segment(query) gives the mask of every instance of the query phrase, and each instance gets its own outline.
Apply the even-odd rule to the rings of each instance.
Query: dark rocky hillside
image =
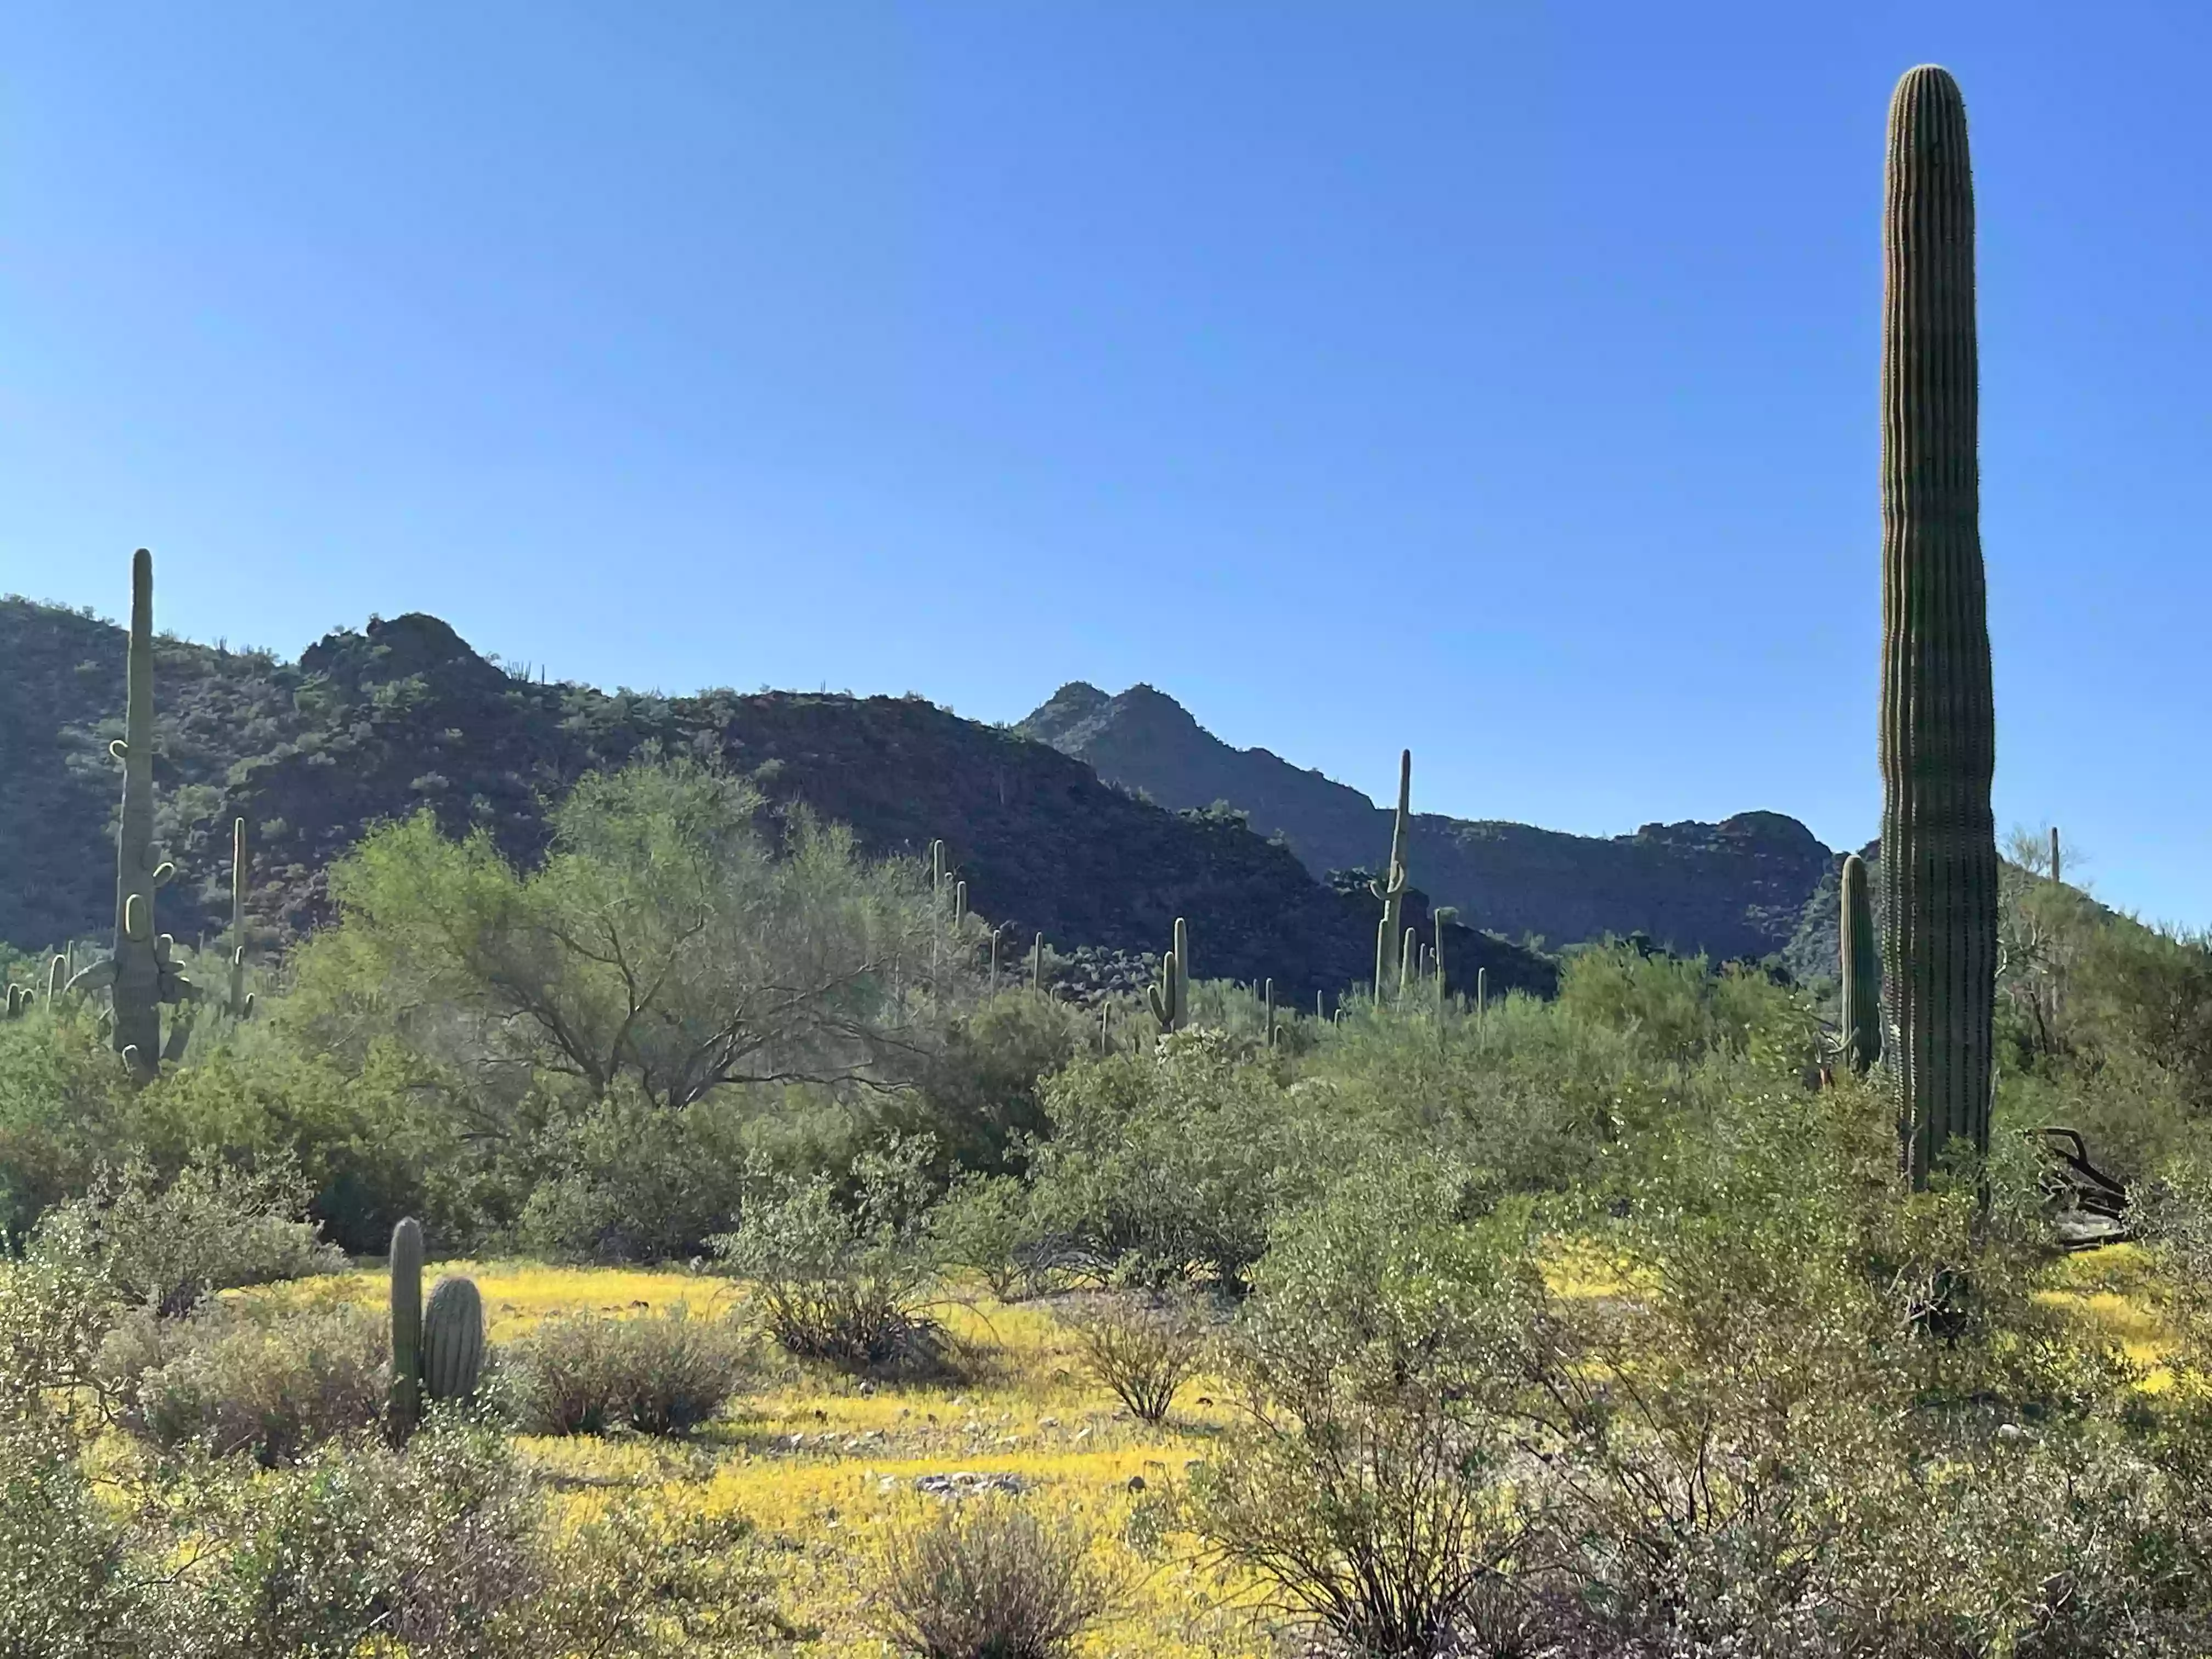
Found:
[[[437,618],[412,614],[327,635],[295,663],[165,640],[156,653],[161,832],[181,875],[163,897],[162,925],[185,939],[225,925],[231,819],[246,817],[256,857],[252,920],[260,939],[278,946],[326,918],[325,869],[375,823],[428,807],[450,833],[485,829],[510,856],[527,861],[544,851],[546,805],[586,770],[618,764],[652,749],[714,757],[754,775],[774,803],[850,823],[872,851],[920,853],[933,836],[947,840],[980,915],[1007,926],[1017,951],[1040,929],[1055,946],[1134,954],[1159,950],[1177,914],[1189,918],[1199,976],[1275,980],[1285,1000],[1334,992],[1372,971],[1372,902],[1334,891],[1234,815],[1170,811],[1103,782],[1091,767],[1025,735],[969,722],[921,700],[709,692],[674,699],[526,681],[479,655]],[[0,610],[0,939],[29,951],[107,932],[112,914],[112,830],[118,784],[105,744],[121,732],[124,633],[89,617],[10,599]],[[1548,989],[1550,964],[1521,949],[1457,928],[1446,951],[1455,974],[1489,967],[1493,985]],[[1426,927],[1425,900],[1407,917]]]
[[[1757,811],[1712,823],[1651,824],[1618,838],[1586,837],[1501,821],[1473,821],[1416,813],[1408,859],[1413,878],[1474,926],[1514,938],[1539,938],[1555,945],[1613,934],[1642,933],[1677,952],[1729,958],[1785,955],[1800,969],[1813,966],[1819,943],[1799,939],[1809,902],[1836,867],[1837,857],[1795,818]],[[1388,857],[1390,812],[1357,791],[1261,749],[1237,750],[1210,734],[1175,700],[1144,684],[1114,696],[1080,682],[1065,686],[1018,727],[1171,809],[1222,802],[1248,813],[1255,830],[1280,836],[1314,874],[1382,863]]]

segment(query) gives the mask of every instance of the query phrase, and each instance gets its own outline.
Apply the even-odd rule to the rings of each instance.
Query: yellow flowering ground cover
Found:
[[[1168,1527],[1165,1497],[1194,1461],[1212,1453],[1234,1415],[1219,1385],[1202,1377],[1186,1385],[1167,1425],[1143,1425],[1085,1376],[1073,1340],[1043,1304],[1006,1305],[973,1291],[937,1309],[961,1365],[961,1379],[939,1384],[867,1382],[764,1352],[760,1380],[721,1419],[681,1442],[635,1436],[522,1438],[519,1449],[553,1488],[567,1519],[581,1523],[617,1494],[644,1493],[667,1510],[738,1511],[754,1523],[787,1619],[814,1632],[804,1650],[854,1656],[889,1655],[862,1617],[866,1565],[885,1526],[949,1500],[917,1492],[918,1478],[955,1474],[1017,1476],[1040,1513],[1074,1516],[1094,1534],[1100,1557],[1132,1586],[1122,1615],[1094,1633],[1086,1652],[1181,1659],[1256,1659],[1282,1652],[1280,1630],[1265,1613],[1258,1586],[1218,1571],[1194,1540]],[[513,1340],[549,1315],[586,1310],[628,1316],[684,1306],[694,1316],[740,1310],[743,1286],[710,1275],[498,1261],[439,1263],[429,1273],[468,1273],[483,1291],[494,1344]],[[2057,1263],[2041,1297],[2123,1345],[2156,1391],[2169,1381],[2158,1365],[2172,1340],[2154,1316],[2146,1258],[2124,1244]],[[1554,1293],[1586,1297],[1632,1292],[1636,1275],[1592,1246],[1546,1264]],[[235,1294],[301,1305],[332,1299],[380,1304],[386,1292],[383,1273],[369,1269]]]
[[[518,1444],[580,1523],[617,1493],[647,1492],[661,1505],[739,1511],[757,1525],[786,1618],[819,1632],[801,1650],[867,1657],[891,1652],[870,1635],[861,1614],[865,1567],[885,1524],[950,1500],[917,1492],[917,1477],[964,1473],[1018,1476],[1041,1514],[1073,1516],[1096,1534],[1100,1557],[1131,1585],[1123,1615],[1096,1631],[1085,1653],[1182,1659],[1258,1659],[1281,1650],[1254,1586],[1219,1573],[1193,1540],[1164,1527],[1166,1492],[1214,1447],[1232,1414],[1217,1384],[1201,1377],[1186,1384],[1166,1425],[1144,1425],[1085,1376],[1073,1341],[1046,1307],[966,1294],[933,1311],[955,1342],[963,1376],[942,1384],[863,1382],[826,1369],[764,1355],[763,1385],[735,1402],[725,1419],[679,1442],[637,1436],[523,1438]],[[478,1282],[495,1346],[551,1314],[588,1310],[628,1316],[684,1305],[695,1316],[738,1306],[743,1290],[728,1280],[678,1272],[562,1268],[505,1261],[436,1263],[425,1275],[465,1273]],[[240,1293],[301,1305],[331,1298],[380,1304],[387,1284],[380,1271],[367,1270]]]

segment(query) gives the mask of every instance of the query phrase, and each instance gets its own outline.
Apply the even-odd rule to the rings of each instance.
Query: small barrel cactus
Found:
[[[485,1352],[484,1320],[481,1296],[473,1280],[465,1277],[445,1277],[434,1286],[423,1311],[422,1327],[422,1392],[432,1401],[464,1401],[473,1396],[481,1376]]]

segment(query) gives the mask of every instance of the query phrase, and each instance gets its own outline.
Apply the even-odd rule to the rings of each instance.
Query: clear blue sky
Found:
[[[2212,923],[2212,782],[2202,763],[2208,525],[2212,10],[2198,5],[1246,3],[578,4],[299,5],[21,6],[0,20],[0,589],[119,611],[133,545],[155,549],[165,627],[294,653],[330,627],[419,608],[446,617],[481,649],[604,685],[916,690],[978,719],[1017,719],[1066,679],[1161,685],[1215,730],[1382,793],[1409,743],[1422,807],[1596,832],[1765,806],[1854,846],[1876,830],[1878,227],[1885,103],[1905,67],[1942,61],[1967,94],[1981,210],[1984,519],[1999,695],[1999,824],[2060,822],[2106,896],[2161,918]]]

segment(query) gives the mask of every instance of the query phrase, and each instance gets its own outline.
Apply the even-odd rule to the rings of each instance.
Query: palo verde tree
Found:
[[[597,1099],[623,1080],[660,1105],[681,1108],[728,1083],[863,1082],[903,1076],[921,1038],[899,1018],[898,994],[930,962],[933,915],[927,883],[918,866],[862,858],[848,831],[797,815],[777,827],[748,783],[688,761],[586,776],[554,811],[552,849],[539,869],[516,870],[483,835],[449,841],[427,815],[376,831],[331,874],[340,923],[302,949],[295,1018],[337,1022],[372,998],[376,1017],[409,1042],[476,1074],[565,1075]]]

